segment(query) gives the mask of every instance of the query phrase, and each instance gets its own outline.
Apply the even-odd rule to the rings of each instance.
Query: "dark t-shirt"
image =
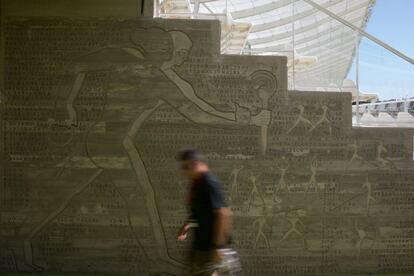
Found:
[[[193,183],[192,184],[191,214],[190,219],[194,220],[199,225],[195,229],[195,236],[193,246],[194,249],[201,250],[209,250],[214,248],[214,242],[213,240],[215,228],[215,218],[214,209],[226,207],[224,196],[221,185],[217,178],[209,172],[207,172],[200,178]]]

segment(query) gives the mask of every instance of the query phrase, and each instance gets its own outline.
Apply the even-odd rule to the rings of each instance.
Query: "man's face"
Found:
[[[191,178],[194,178],[196,175],[196,169],[198,165],[198,161],[193,161],[187,160],[189,161],[182,161],[181,164],[181,168],[186,175]]]

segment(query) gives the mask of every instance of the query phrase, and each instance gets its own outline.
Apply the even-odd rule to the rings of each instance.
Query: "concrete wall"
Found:
[[[414,242],[412,129],[351,128],[351,94],[287,91],[286,57],[220,56],[219,51],[219,23],[212,21],[202,21],[98,18],[2,17],[1,188],[0,271],[107,272],[145,274],[162,272],[179,275],[186,266],[185,254],[190,242],[177,242],[176,234],[187,215],[183,203],[187,183],[181,174],[175,160],[176,152],[187,145],[198,148],[206,154],[212,169],[222,181],[228,201],[234,212],[234,247],[239,251],[245,275],[282,275],[329,274],[351,272],[413,272]]]

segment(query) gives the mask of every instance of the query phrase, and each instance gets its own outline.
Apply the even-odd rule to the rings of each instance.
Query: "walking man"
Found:
[[[178,158],[185,173],[191,179],[191,186],[187,202],[190,210],[190,216],[188,220],[179,231],[178,240],[185,240],[188,232],[190,228],[194,228],[194,239],[191,250],[190,257],[190,275],[218,275],[215,268],[222,258],[220,250],[227,245],[229,238],[231,220],[230,211],[225,202],[221,184],[217,178],[211,173],[202,154],[195,150],[189,149],[181,151]]]

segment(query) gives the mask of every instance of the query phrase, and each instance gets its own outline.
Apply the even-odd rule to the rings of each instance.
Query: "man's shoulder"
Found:
[[[212,206],[215,209],[225,207],[227,206],[225,202],[224,194],[223,189],[221,183],[217,177],[213,174],[209,172],[204,175],[204,181],[208,190],[208,194],[210,198]]]
[[[212,173],[210,172],[208,172],[203,175],[203,181],[209,185],[221,185],[221,183],[217,177]]]

